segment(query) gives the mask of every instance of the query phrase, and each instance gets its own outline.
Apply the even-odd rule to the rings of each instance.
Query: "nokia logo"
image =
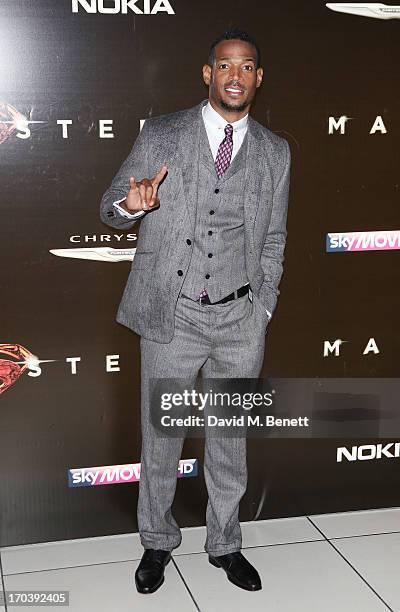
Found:
[[[135,14],[144,15],[153,15],[161,12],[165,12],[171,15],[175,14],[169,0],[93,0],[72,0],[72,12],[77,13],[81,10],[91,14],[101,13],[102,14],[119,14],[117,13],[127,14],[129,10]]]
[[[345,447],[337,447],[337,462],[342,462],[344,459],[348,461],[363,461],[377,459],[382,459],[383,457],[390,458],[400,458],[400,442],[393,443],[381,444],[375,444],[356,446],[352,446],[349,450]]]

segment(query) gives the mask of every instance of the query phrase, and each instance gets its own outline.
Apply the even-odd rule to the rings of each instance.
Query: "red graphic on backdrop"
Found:
[[[0,357],[0,394],[4,393],[9,388],[19,379],[28,367],[27,359],[34,357],[30,351],[21,345],[15,344],[0,344],[0,355],[6,355],[14,359],[4,359]]]
[[[9,104],[4,102],[0,102],[0,144],[4,143],[13,133],[17,131],[19,125],[26,125],[27,119],[19,111]]]

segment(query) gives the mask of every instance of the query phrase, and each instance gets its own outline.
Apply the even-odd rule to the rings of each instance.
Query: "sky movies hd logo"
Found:
[[[83,487],[116,484],[120,484],[136,482],[140,480],[140,463],[97,467],[83,468],[77,468],[68,470],[68,487]],[[177,473],[177,478],[186,477],[193,477],[198,475],[198,459],[186,459],[180,460]]]
[[[326,252],[354,252],[388,250],[400,250],[400,230],[382,230],[381,231],[349,232],[328,233],[326,237]]]

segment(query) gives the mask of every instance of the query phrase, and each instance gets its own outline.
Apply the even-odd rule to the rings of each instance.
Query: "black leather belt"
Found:
[[[211,302],[208,295],[204,297],[194,300],[202,305],[209,305],[222,304],[241,297],[247,294],[250,288],[249,284],[246,284],[233,292],[222,299],[216,302]],[[187,295],[182,294],[183,297],[190,299]]]

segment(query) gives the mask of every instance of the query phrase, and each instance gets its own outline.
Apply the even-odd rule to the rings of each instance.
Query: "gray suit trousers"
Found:
[[[253,302],[247,295],[224,304],[202,305],[183,296],[179,297],[175,313],[175,333],[170,343],[158,343],[141,337],[141,422],[142,436],[141,471],[139,484],[138,521],[141,542],[144,548],[171,550],[179,546],[182,540],[181,531],[171,511],[176,489],[177,470],[185,438],[159,437],[151,422],[149,400],[151,378],[185,378],[194,384],[200,371],[203,378],[255,378],[259,376],[263,361],[268,317],[260,300],[253,293]],[[247,480],[246,437],[222,438],[208,435],[205,427],[204,474],[208,495],[206,518],[207,535],[204,550],[215,556],[241,550],[242,537],[239,519],[239,503],[246,490]]]

